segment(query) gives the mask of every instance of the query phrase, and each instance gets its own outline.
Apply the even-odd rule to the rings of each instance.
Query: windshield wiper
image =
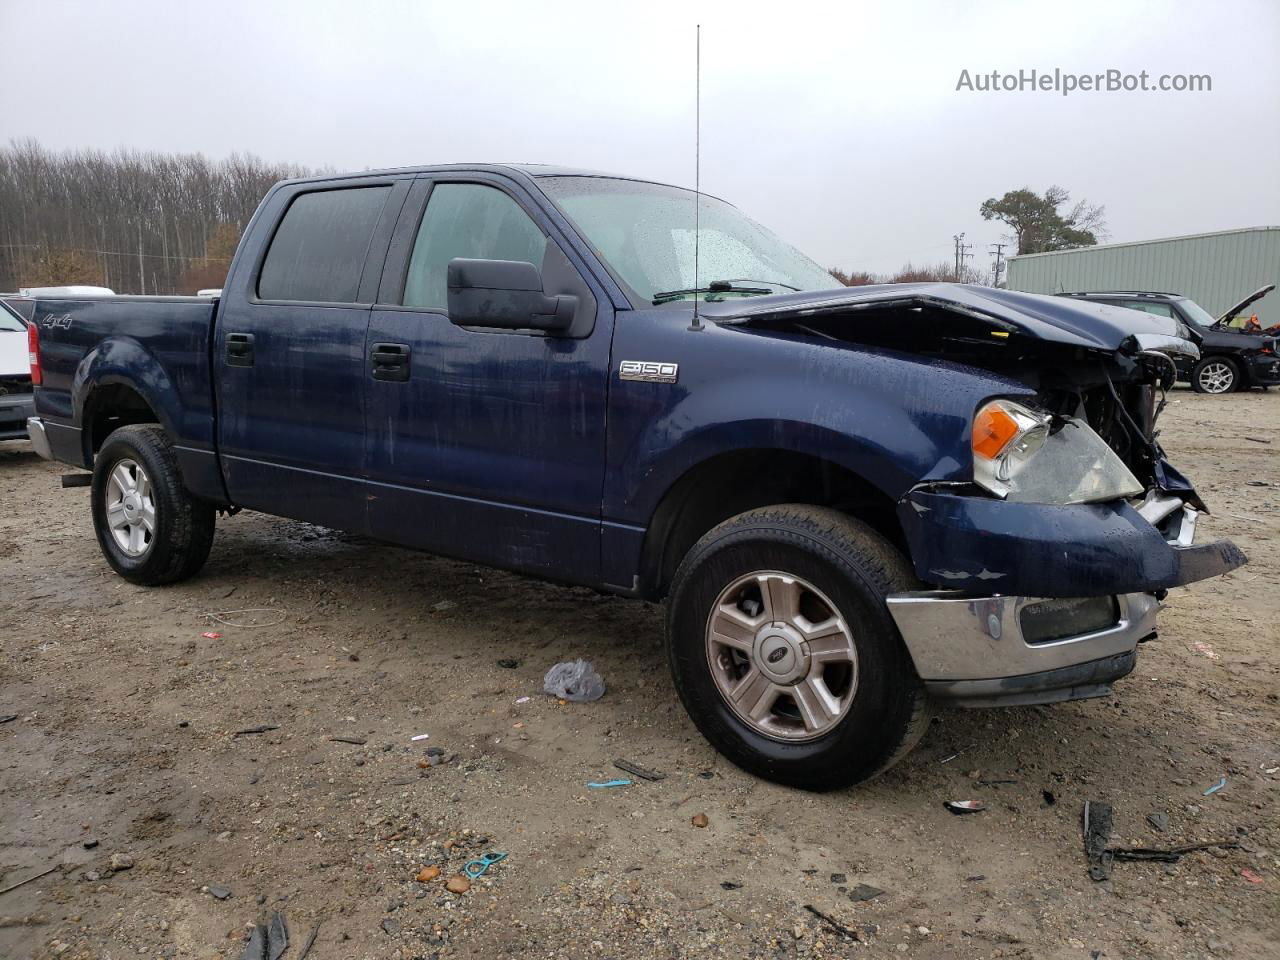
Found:
[[[652,301],[654,306],[687,296],[695,296],[699,294],[716,293],[732,293],[748,295],[767,295],[773,293],[771,289],[756,287],[745,287],[733,286],[737,281],[718,280],[712,282],[705,287],[684,289],[654,293]],[[769,282],[767,281],[746,281],[750,282]],[[787,286],[782,283],[778,286]]]
[[[773,286],[782,287],[795,292],[799,292],[801,288],[777,281],[767,280],[763,280],[752,278],[736,278],[728,281],[723,281],[731,284],[736,283],[758,283],[769,284]]]

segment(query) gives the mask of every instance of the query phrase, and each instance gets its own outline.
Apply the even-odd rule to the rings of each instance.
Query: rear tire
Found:
[[[187,579],[201,568],[210,552],[215,528],[215,507],[192,496],[184,486],[173,445],[161,427],[154,425],[129,425],[110,433],[94,460],[91,502],[95,530],[101,549],[109,565],[124,579],[143,585],[159,585]]]
[[[768,780],[809,790],[829,790],[865,781],[891,766],[915,745],[928,727],[931,707],[884,601],[887,595],[919,587],[905,559],[887,540],[863,523],[831,509],[800,505],[781,505],[744,512],[713,529],[690,550],[675,575],[668,608],[667,647],[676,687],[688,713],[705,737],[734,764]]]
[[[1192,386],[1196,392],[1210,394],[1226,394],[1236,391],[1240,384],[1240,374],[1237,364],[1226,356],[1209,356],[1200,360],[1193,369],[1191,379]]]

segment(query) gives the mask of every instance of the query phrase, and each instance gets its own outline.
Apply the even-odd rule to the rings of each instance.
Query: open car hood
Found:
[[[1275,289],[1276,283],[1271,283],[1257,290],[1222,314],[1217,320],[1216,324],[1226,324],[1234,317],[1240,314],[1249,306]]]
[[[1174,320],[1105,304],[956,283],[922,283],[870,285],[826,291],[772,295],[699,304],[699,313],[708,320],[731,325],[749,325],[755,321],[815,317],[889,306],[937,308],[990,322],[997,328],[1047,341],[1106,352],[1153,349],[1198,356],[1197,346],[1180,336]]]

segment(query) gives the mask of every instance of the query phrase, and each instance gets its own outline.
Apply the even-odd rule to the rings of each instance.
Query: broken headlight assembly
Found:
[[[1112,500],[1141,494],[1144,488],[1120,458],[1086,422],[1072,417],[1053,416],[1009,400],[994,400],[980,408],[973,421],[972,440],[975,482],[997,497],[1015,502],[1067,505]]]

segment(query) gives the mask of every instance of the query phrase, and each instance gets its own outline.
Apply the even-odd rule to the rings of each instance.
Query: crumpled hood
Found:
[[[755,320],[823,315],[891,305],[927,305],[983,317],[1042,340],[1111,352],[1126,346],[1167,349],[1184,343],[1194,353],[1194,345],[1180,338],[1174,320],[1105,304],[956,283],[918,283],[873,285],[736,299],[699,304],[699,313],[708,320],[731,325],[748,324]]]

